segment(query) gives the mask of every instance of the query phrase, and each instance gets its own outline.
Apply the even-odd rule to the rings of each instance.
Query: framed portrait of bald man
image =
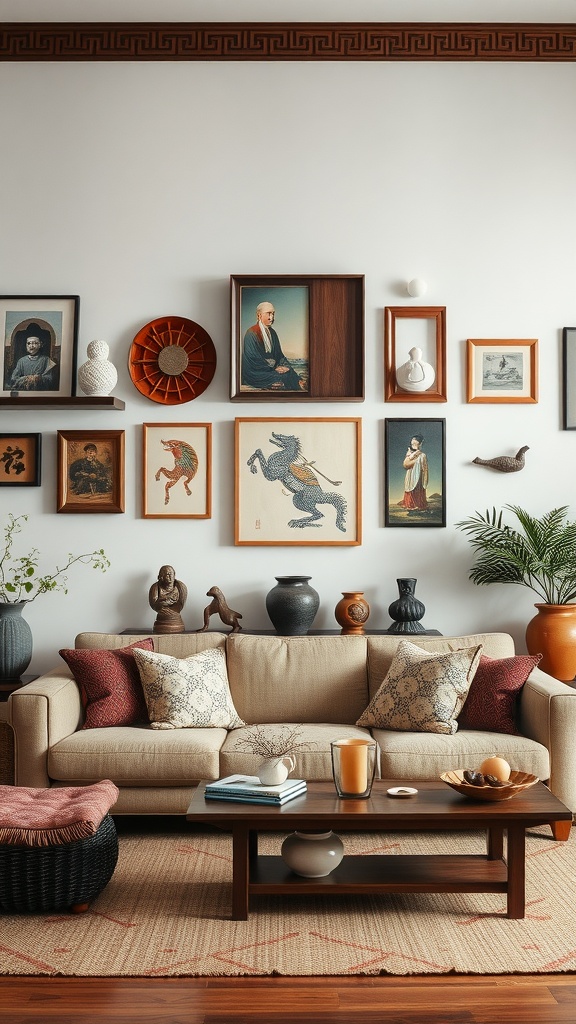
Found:
[[[76,392],[76,376],[79,296],[0,296],[0,397],[23,397],[42,400],[48,397],[73,397]]]
[[[364,279],[362,275],[287,275],[232,275],[231,280],[231,400],[255,402],[362,401],[364,396]]]

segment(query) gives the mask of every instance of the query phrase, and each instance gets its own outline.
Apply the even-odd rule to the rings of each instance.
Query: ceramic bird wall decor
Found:
[[[472,460],[474,464],[481,465],[506,473],[519,471],[524,468],[525,462],[525,452],[529,450],[529,446],[523,446],[518,451],[515,456],[501,456],[486,460],[477,457]]]

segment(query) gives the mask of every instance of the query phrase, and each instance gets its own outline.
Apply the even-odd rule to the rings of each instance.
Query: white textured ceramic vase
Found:
[[[340,837],[331,831],[320,833],[315,833],[296,831],[286,837],[282,844],[281,853],[283,860],[295,873],[304,877],[314,878],[327,876],[341,863],[344,853],[344,848]]]
[[[94,340],[89,343],[87,347],[88,360],[78,368],[78,381],[81,391],[88,396],[107,396],[112,392],[117,382],[117,371],[112,362],[108,359],[109,349],[107,342],[100,340]]]

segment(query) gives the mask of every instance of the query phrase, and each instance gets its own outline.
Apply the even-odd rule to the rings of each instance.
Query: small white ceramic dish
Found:
[[[387,789],[387,794],[392,797],[400,798],[404,798],[411,797],[417,794],[418,790],[415,788],[409,787],[399,786]]]

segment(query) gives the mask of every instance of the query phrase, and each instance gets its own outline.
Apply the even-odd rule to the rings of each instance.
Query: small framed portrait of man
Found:
[[[124,431],[58,431],[58,480],[57,511],[69,513],[124,513]]]
[[[0,296],[0,396],[18,398],[72,397],[75,393],[79,296]]]

